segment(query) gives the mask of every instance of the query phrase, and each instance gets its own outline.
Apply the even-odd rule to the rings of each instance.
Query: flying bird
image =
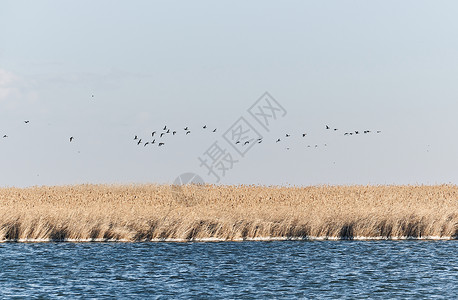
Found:
[[[290,137],[290,134],[286,134],[286,137]]]
[[[24,123],[26,124],[30,122],[29,120],[25,120]]]
[[[241,142],[239,141],[238,141],[234,144],[239,144]]]
[[[146,142],[144,145],[144,147],[148,145],[149,143],[150,142]]]
[[[175,135],[176,133],[176,131],[173,131],[172,134]]]
[[[217,129],[216,128],[212,131],[215,132],[216,132]]]
[[[359,131],[355,131],[355,134],[359,134]]]
[[[137,145],[140,145],[142,141],[140,138],[137,143]]]
[[[331,128],[327,125],[326,124],[326,129],[330,129]]]
[[[280,142],[281,141],[279,137],[276,141],[276,143]]]
[[[152,133],[152,137],[154,137],[154,136],[156,132],[157,131],[153,131]]]
[[[7,138],[8,136],[6,134],[2,137],[4,138]]]
[[[161,133],[160,137],[164,137],[162,136],[166,133]]]
[[[161,142],[161,143],[158,144],[158,146],[163,146],[165,144]]]
[[[242,145],[246,145],[249,144],[249,141],[247,141]]]
[[[304,137],[308,134],[304,133],[303,132],[302,137]]]
[[[137,134],[136,136],[135,134],[134,140],[137,140],[138,138]]]
[[[167,130],[167,126],[164,126],[163,130]]]
[[[73,136],[69,138],[69,141],[72,142],[74,138]]]
[[[184,130],[187,131],[188,129],[188,127],[185,127]]]
[[[188,130],[186,133],[187,136],[188,134],[192,132]]]
[[[261,143],[262,142],[262,138],[259,138],[258,141],[258,143]]]
[[[168,129],[166,133],[170,133],[170,129]]]
[[[155,139],[152,139],[154,140],[150,143],[153,144],[155,143]]]
[[[380,129],[379,131],[378,129],[377,133],[381,133]]]
[[[206,129],[208,127],[205,125],[204,124],[203,129]]]

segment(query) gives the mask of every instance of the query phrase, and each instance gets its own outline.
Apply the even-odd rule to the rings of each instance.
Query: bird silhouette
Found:
[[[184,130],[187,131],[189,130],[188,127],[185,127]]]
[[[166,133],[170,133],[170,129],[168,129]]]
[[[355,134],[359,134],[359,131],[355,131]]]
[[[259,138],[258,141],[258,143],[261,143],[262,142],[262,138]]]
[[[149,143],[150,142],[146,142],[144,145],[145,148]]]
[[[178,132],[175,131],[173,131],[172,134],[174,135]]]
[[[216,128],[212,131],[215,132],[216,132],[217,129]]]
[[[160,136],[160,137],[164,137],[162,136],[165,135],[165,133],[161,133]]]
[[[327,125],[326,124],[326,129],[330,129],[331,128]]]
[[[155,143],[155,139],[152,139],[154,140],[150,143],[153,144]]]
[[[8,137],[5,133],[5,135],[3,135],[3,138],[7,138]]]
[[[188,130],[186,133],[187,136],[188,134],[192,132]]]
[[[246,141],[243,145],[245,145],[249,144],[250,141]]]
[[[163,130],[167,130],[167,126],[164,126]]]
[[[204,124],[203,129],[206,129],[208,127],[205,125]]]
[[[137,143],[137,145],[140,145],[142,141],[142,139],[139,139]]]
[[[304,133],[303,132],[302,137],[304,137],[308,134]]]
[[[347,132],[345,133],[344,134],[344,135],[348,135],[350,133]]]
[[[377,133],[381,133],[380,129],[379,131],[378,129]]]
[[[286,134],[286,137],[290,137],[290,134]]]
[[[137,134],[136,136],[135,134],[134,140],[137,140],[138,138]]]
[[[337,131],[339,129],[335,128],[334,127],[334,131]]]
[[[162,142],[157,145],[159,146],[163,146],[165,144]]]
[[[74,138],[73,136],[69,138],[69,141],[72,142]]]
[[[26,124],[30,122],[29,120],[25,120],[24,123]]]
[[[238,141],[234,144],[239,144],[241,142],[239,141]]]
[[[276,141],[276,143],[280,142],[281,141],[279,137]]]
[[[153,131],[152,133],[152,137],[154,137],[154,136],[156,132],[157,131]]]

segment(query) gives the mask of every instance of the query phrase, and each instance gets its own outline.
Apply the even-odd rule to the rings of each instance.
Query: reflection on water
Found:
[[[37,298],[79,297],[84,298],[206,298],[210,299],[237,298],[251,299],[270,298],[349,298],[392,298],[429,299],[433,297],[456,299],[458,295],[458,262],[456,255],[458,248],[458,241],[297,241],[289,242],[165,243],[0,243],[0,297]]]

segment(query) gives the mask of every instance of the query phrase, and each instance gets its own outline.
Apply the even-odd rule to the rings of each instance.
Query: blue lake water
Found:
[[[410,299],[458,299],[458,241],[281,241],[275,242],[170,243],[0,243],[0,298],[38,298],[42,299],[55,298],[123,298],[138,299],[142,298],[163,299],[175,298],[224,299],[337,299],[395,298]]]

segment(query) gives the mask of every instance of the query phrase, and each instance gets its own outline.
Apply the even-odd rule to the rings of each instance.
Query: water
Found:
[[[0,298],[118,298],[138,299],[143,298],[164,299],[175,298],[224,299],[264,299],[269,298],[292,299],[296,298],[313,299],[339,298],[344,299],[381,298],[426,299],[437,298],[458,299],[458,261],[456,257],[458,241],[340,241],[286,242],[275,242],[169,243],[10,243],[0,244]]]

